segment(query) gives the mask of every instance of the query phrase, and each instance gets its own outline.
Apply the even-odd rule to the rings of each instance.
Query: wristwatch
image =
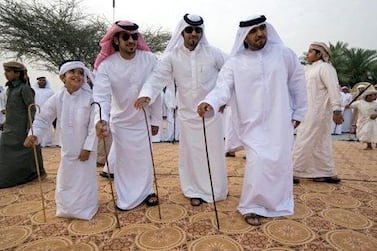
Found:
[[[339,115],[343,112],[340,110],[334,110],[333,113],[335,115]]]

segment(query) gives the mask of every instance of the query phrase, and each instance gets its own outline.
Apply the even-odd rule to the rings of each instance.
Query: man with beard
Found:
[[[154,206],[158,204],[158,198],[153,192],[153,169],[148,136],[148,130],[145,119],[150,119],[149,109],[145,109],[147,117],[142,111],[134,109],[133,105],[141,88],[147,77],[151,73],[157,62],[157,58],[152,54],[143,37],[138,31],[138,25],[129,21],[116,21],[100,41],[101,49],[94,66],[96,71],[93,89],[94,100],[102,106],[102,122],[98,114],[95,120],[96,124],[97,135],[101,138],[108,137],[108,121],[110,116],[109,124],[113,140],[111,147],[112,156],[110,162],[114,171],[114,182],[117,195],[117,206],[119,210],[128,210],[134,208],[143,202],[148,206]],[[160,121],[147,121],[151,126],[152,135],[157,134]],[[158,107],[153,111],[159,111],[158,115],[151,117],[162,119],[161,110],[161,100],[152,104]]]
[[[256,226],[261,224],[261,217],[275,217],[292,215],[294,209],[293,186],[293,168],[292,164],[293,130],[303,120],[306,110],[306,94],[304,70],[294,52],[285,46],[274,28],[266,21],[266,17],[262,15],[252,17],[240,22],[235,42],[230,57],[221,70],[217,82],[216,88],[209,93],[199,105],[197,111],[200,116],[214,116],[220,107],[233,99],[232,113],[237,114],[238,120],[237,130],[246,154],[246,166],[243,184],[238,210],[248,224]]]
[[[190,199],[191,206],[199,206],[204,202],[213,202],[205,148],[205,143],[203,135],[203,122],[196,112],[196,106],[215,86],[218,73],[225,61],[224,55],[220,50],[209,45],[204,32],[203,19],[197,15],[186,14],[179,23],[166,48],[160,63],[154,72],[144,85],[134,106],[139,109],[156,98],[165,85],[176,83],[177,107],[177,118],[180,126],[179,161],[179,170],[181,186],[184,196]],[[224,152],[224,146],[221,116],[216,116],[205,121],[207,134],[210,151],[208,152],[211,165],[215,201],[226,199],[228,191]]]

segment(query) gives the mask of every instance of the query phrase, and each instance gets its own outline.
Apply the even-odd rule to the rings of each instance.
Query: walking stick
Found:
[[[41,177],[40,173],[39,164],[36,145],[34,143],[33,145],[33,149],[35,164],[36,169],[38,177],[38,181],[40,190],[41,200],[43,212],[44,220],[45,224],[46,222],[46,213],[44,199],[42,186],[41,181]],[[34,136],[32,123],[33,123],[31,112],[31,109],[34,105],[34,107],[38,108],[38,112],[40,112],[40,107],[36,104],[33,103],[28,106],[28,116],[30,127],[30,131],[32,136],[33,134]]]
[[[211,189],[214,206],[215,214],[217,225],[218,230],[220,230],[220,226],[219,222],[218,213],[217,211],[215,198],[213,185],[211,173],[209,158],[207,143],[206,131],[205,126],[205,121],[204,116],[202,117],[203,127],[204,136],[205,146],[207,161],[207,163],[209,175]]]
[[[150,152],[152,163],[154,177],[154,181],[157,197],[159,200],[159,196],[157,182],[156,172],[154,162],[153,154],[152,149],[152,145],[149,130],[148,122],[146,113],[144,107],[142,107],[142,109],[144,113],[145,120],[148,134],[149,144]],[[161,219],[161,212],[160,205],[158,202],[158,210],[160,221]]]
[[[173,112],[173,138],[171,143],[173,144],[175,143],[176,127],[176,110],[174,107]]]
[[[354,98],[353,99],[348,105],[350,105],[358,99],[371,85],[372,87],[372,84],[370,84],[362,91]]]
[[[103,138],[104,149],[105,153],[106,163],[109,170],[107,173],[108,177],[108,180],[111,192],[114,209],[115,214],[117,223],[117,227],[120,229],[121,228],[116,204],[115,199],[112,182],[111,179],[110,172],[110,168],[108,160],[108,155],[106,143],[105,139]],[[101,124],[103,120],[102,119],[101,105],[97,102],[95,102],[95,101],[91,103],[91,105],[96,104],[99,108],[99,112],[100,120]]]
[[[358,99],[371,85],[372,87],[372,84],[369,84],[364,90],[359,93],[356,97],[352,99],[350,103],[347,105],[350,105]],[[337,123],[334,128],[334,130],[333,134],[335,134],[336,129],[337,125]],[[344,112],[344,110],[342,114],[343,116]]]
[[[172,137],[171,143],[174,144],[176,140],[175,135],[176,137],[176,115],[177,108],[176,104],[174,109],[173,107],[173,139]],[[176,103],[176,97],[177,87],[174,79],[174,103]]]

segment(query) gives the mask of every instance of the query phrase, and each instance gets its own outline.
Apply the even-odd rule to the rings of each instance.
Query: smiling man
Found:
[[[93,88],[93,97],[102,107],[102,122],[97,115],[96,122],[97,135],[101,138],[108,137],[109,126],[107,122],[111,113],[110,128],[113,140],[111,147],[110,162],[114,171],[114,182],[117,195],[117,206],[119,210],[129,210],[144,202],[149,206],[154,206],[158,204],[158,199],[153,190],[153,169],[145,118],[143,112],[135,109],[133,105],[141,88],[147,77],[151,73],[157,62],[157,58],[152,54],[143,37],[138,31],[138,25],[129,21],[117,21],[110,28],[100,43],[101,51],[96,60],[95,65],[96,73]],[[148,122],[152,127],[152,135],[158,133],[158,126],[162,119],[161,100],[153,103],[157,115],[151,117],[157,120]],[[149,119],[149,110],[145,109],[147,113]]]

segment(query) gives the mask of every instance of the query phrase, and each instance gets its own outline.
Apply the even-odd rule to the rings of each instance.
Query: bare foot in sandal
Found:
[[[248,213],[250,214],[246,214],[243,216],[245,221],[250,225],[254,226],[258,226],[261,225],[261,221],[260,220],[261,216],[258,215],[253,213]]]
[[[362,149],[365,150],[373,150],[372,145],[370,142],[367,142],[367,144],[366,148]]]
[[[159,204],[159,201],[157,195],[155,193],[151,193],[153,194],[148,195],[144,201],[144,202],[148,207],[155,206]]]
[[[190,204],[193,206],[200,206],[203,202],[204,201],[200,198],[190,198]]]

